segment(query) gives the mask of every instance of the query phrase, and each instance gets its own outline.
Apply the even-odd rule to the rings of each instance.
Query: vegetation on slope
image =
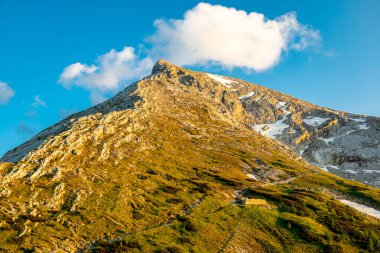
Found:
[[[293,152],[278,142],[264,138],[247,128],[239,116],[239,106],[232,103],[223,86],[211,85],[203,75],[176,68],[140,81],[136,92],[141,98],[136,104],[136,108],[86,116],[73,123],[71,128],[50,138],[37,150],[16,164],[2,164],[0,173],[2,182],[0,204],[0,247],[2,251],[15,252],[44,252],[58,249],[69,252],[81,251],[86,252],[234,252],[238,251],[259,252],[375,252],[379,250],[379,220],[361,214],[339,202],[335,196],[343,196],[370,203],[379,209],[380,203],[380,190],[333,176],[307,164]],[[261,206],[239,204],[242,197],[266,199],[268,204]],[[247,173],[254,174],[259,180],[248,178]]]

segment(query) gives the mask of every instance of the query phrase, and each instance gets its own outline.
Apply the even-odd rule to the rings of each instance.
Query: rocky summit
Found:
[[[260,86],[233,78],[191,71],[161,60],[154,67],[151,75],[131,85],[111,99],[80,113],[75,114],[47,129],[20,146],[5,154],[0,163],[0,250],[6,252],[376,252],[380,251],[380,190],[374,186],[380,186],[379,154],[380,126],[379,118],[351,114],[320,107]]]

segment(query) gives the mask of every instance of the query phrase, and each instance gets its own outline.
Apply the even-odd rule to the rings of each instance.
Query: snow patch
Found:
[[[231,88],[231,84],[236,83],[236,82],[225,78],[217,75],[207,73],[208,76],[216,81],[220,83],[228,88]]]
[[[239,97],[239,100],[248,98],[253,96],[254,94],[255,96],[255,92],[251,92],[243,96]]]
[[[346,171],[352,174],[357,174],[359,172],[356,171],[347,169]]]
[[[300,156],[302,156],[305,151],[308,147],[309,146],[305,146],[303,150],[300,150]]]
[[[307,118],[303,119],[303,122],[307,124],[307,125],[314,126],[318,126],[331,119],[332,118],[326,118],[316,117],[308,116]]]
[[[325,165],[322,169],[325,171],[329,172],[328,167],[332,167],[331,168],[339,170],[340,169],[336,166],[332,165]]]
[[[337,166],[329,165],[328,166],[335,169],[339,169]]]
[[[366,130],[370,128],[371,127],[369,127],[365,124],[360,124],[359,126],[358,124],[359,130]]]
[[[321,140],[323,140],[328,146],[329,144],[329,143],[334,141],[337,137],[332,137],[330,138],[317,138]],[[342,136],[337,136],[340,137]]]
[[[258,180],[255,175],[250,173],[245,169],[243,167],[243,170],[246,176],[257,181],[258,181]]]
[[[343,199],[340,199],[339,201],[357,210],[358,211],[366,214],[377,218],[380,219],[380,211],[378,211],[373,208],[347,200]]]
[[[259,180],[252,174],[247,173],[246,176],[257,181]]]
[[[284,123],[288,118],[290,114],[290,112],[284,109],[285,113],[281,120],[279,120],[273,123],[267,124],[254,125],[253,128],[256,131],[262,135],[269,137],[273,139],[276,138],[277,135],[281,135],[285,129],[290,127],[290,126]]]
[[[364,169],[363,172],[366,173],[380,173],[380,171],[376,170],[372,170]]]
[[[353,118],[349,118],[349,119],[359,123],[365,123],[366,121],[366,119],[360,118],[357,119]]]
[[[371,127],[366,126],[368,125],[366,123],[365,125],[366,119],[362,118],[349,118],[349,119],[354,121],[358,123],[363,123],[361,124],[356,125],[360,128],[357,130],[366,130],[370,128]]]
[[[276,105],[277,108],[284,108],[286,106],[286,102],[278,102]]]

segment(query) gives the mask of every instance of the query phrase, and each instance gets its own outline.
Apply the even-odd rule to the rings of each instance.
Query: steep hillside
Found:
[[[247,95],[243,97],[242,88],[238,89],[240,100],[248,113],[254,117],[255,121],[253,128],[258,132],[268,137],[279,140],[292,148],[310,163],[325,170],[345,178],[355,180],[378,187],[380,187],[380,118],[352,114],[320,107],[280,93],[257,85],[253,85],[236,79],[231,79],[239,86],[243,85]]]
[[[311,164],[342,177],[366,183],[380,188],[380,118],[352,114],[320,107],[264,87],[233,78],[207,74],[198,73],[197,79],[202,79],[209,85],[223,86],[226,88],[220,94],[222,102],[228,97],[231,105],[239,108],[232,108],[233,117],[240,117],[240,121],[265,136],[279,140],[290,147]],[[131,98],[127,101],[125,96],[135,90],[137,85],[132,85],[112,99],[81,113],[74,115],[41,133],[29,141],[4,155],[0,161],[7,162],[16,162],[22,159],[31,150],[37,149],[48,137],[69,129],[74,121],[83,116],[99,113],[124,110],[133,107],[134,102],[138,101],[138,97]],[[210,87],[202,92],[211,97],[214,90]],[[184,85],[192,85],[193,79],[181,80]],[[159,72],[157,65],[154,71]]]
[[[279,142],[258,134],[251,126],[296,114],[289,97],[276,92],[278,97],[256,112],[252,92],[273,92],[241,81],[190,71],[160,60],[156,65],[151,75],[127,88],[112,99],[81,113],[72,116],[46,130],[18,148],[11,151],[4,156],[0,165],[0,216],[0,249],[7,252],[250,252],[374,252],[380,249],[380,216],[376,210],[380,210],[380,189],[337,177],[309,164],[290,148]],[[345,199],[374,208],[369,215],[349,207]],[[278,110],[270,106],[286,99],[288,107],[281,102]],[[298,104],[320,109],[294,99]]]

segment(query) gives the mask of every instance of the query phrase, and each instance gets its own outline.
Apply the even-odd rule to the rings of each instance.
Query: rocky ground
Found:
[[[46,130],[19,147],[7,153],[0,162],[0,250],[8,252],[237,252],[356,252],[380,250],[379,219],[357,211],[342,203],[336,196],[380,210],[380,189],[341,178],[310,165],[295,152],[305,149],[303,155],[310,161],[315,156],[315,164],[327,162],[332,166],[328,151],[319,155],[311,153],[311,149],[348,145],[342,138],[368,138],[370,143],[377,139],[367,137],[375,135],[377,119],[352,115],[321,108],[276,92],[240,80],[190,71],[160,60],[155,66],[151,75],[130,86],[110,100],[68,118]],[[245,206],[234,203],[237,195],[242,198],[265,199],[266,206]],[[335,164],[355,164],[351,158],[335,158]],[[330,139],[333,134],[337,137],[330,143],[318,138]],[[366,144],[366,148],[373,149],[371,145]]]

